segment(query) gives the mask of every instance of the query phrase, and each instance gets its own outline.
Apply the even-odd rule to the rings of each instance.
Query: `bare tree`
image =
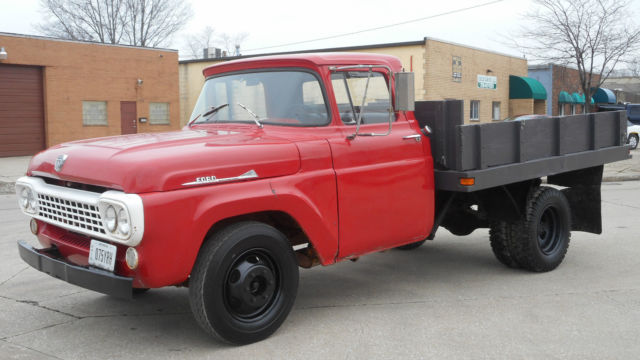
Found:
[[[222,49],[229,55],[239,56],[240,47],[243,41],[247,38],[248,34],[246,33],[241,33],[233,34],[223,33],[219,35],[219,43]]]
[[[640,47],[640,29],[632,20],[632,14],[627,0],[534,0],[537,9],[527,16],[529,24],[524,27],[519,37],[523,41],[517,45],[531,58],[576,66],[579,72],[580,85],[585,96],[585,110],[589,112],[592,88],[600,87],[616,67]]]
[[[41,0],[41,5],[47,17],[45,21],[37,26],[38,30],[47,35],[63,38],[117,44],[121,43],[139,46],[159,46],[164,44],[179,30],[185,25],[191,14],[191,9],[188,3],[178,0]]]
[[[188,36],[185,41],[189,57],[195,59],[203,57],[203,49],[213,47],[215,42],[215,36],[214,38],[215,30],[211,26],[207,26],[200,32],[194,35]]]
[[[122,40],[124,24],[122,22],[124,0],[41,0],[41,4],[46,10],[48,18],[45,22],[38,25],[39,30],[47,35],[78,40],[95,41],[116,44]]]
[[[208,25],[200,32],[186,37],[185,42],[186,52],[188,53],[188,57],[195,59],[203,57],[203,50],[207,48],[214,47],[220,48],[226,56],[238,56],[240,55],[239,51],[243,41],[247,38],[248,34],[244,33],[233,34],[225,33],[216,34],[214,29]]]
[[[185,25],[191,16],[191,9],[188,3],[180,0],[125,0],[126,4],[126,10],[125,14],[126,20],[126,28],[125,35],[130,45],[156,47],[164,44],[168,39]]]

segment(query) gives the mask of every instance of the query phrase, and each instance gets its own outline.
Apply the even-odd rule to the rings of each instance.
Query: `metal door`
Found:
[[[405,119],[393,123],[393,130],[390,135],[377,137],[358,137],[353,140],[346,139],[346,135],[353,132],[353,127],[346,128],[342,136],[329,139],[332,152],[337,181],[339,217],[339,259],[424,239],[428,234],[433,224],[434,205],[433,163],[429,154],[425,154],[422,136],[412,128]],[[387,124],[365,125],[361,130],[365,132],[385,132]]]
[[[135,101],[121,101],[121,134],[133,134],[137,133],[137,110]]]
[[[0,157],[33,155],[45,148],[44,113],[42,69],[38,67],[0,64]]]

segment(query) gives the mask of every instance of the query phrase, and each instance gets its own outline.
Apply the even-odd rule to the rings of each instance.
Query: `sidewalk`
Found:
[[[633,158],[628,160],[616,162],[605,165],[603,177],[603,181],[615,182],[620,181],[640,180],[640,148],[632,151]],[[0,194],[13,193],[15,181],[20,177],[24,175],[28,166],[31,157],[27,156],[23,157],[18,157],[0,158]]]
[[[0,194],[13,193],[15,192],[14,187],[15,181],[20,177],[25,175],[31,156],[23,156],[21,157],[12,157],[0,158]]]

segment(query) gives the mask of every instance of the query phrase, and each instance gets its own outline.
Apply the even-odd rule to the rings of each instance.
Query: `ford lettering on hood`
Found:
[[[29,174],[123,190],[128,193],[138,193],[173,190],[190,186],[289,175],[298,171],[300,164],[299,153],[294,143],[284,139],[267,137],[263,132],[240,126],[233,130],[190,130],[153,134],[140,134],[102,138],[72,142],[59,145],[37,155],[32,159],[29,169]]]

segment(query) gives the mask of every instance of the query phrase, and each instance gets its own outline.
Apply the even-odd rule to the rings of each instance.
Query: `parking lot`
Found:
[[[423,358],[554,359],[632,359],[640,355],[640,225],[640,181],[603,183],[604,235],[574,232],[567,257],[558,269],[550,273],[534,274],[507,269],[494,259],[488,244],[488,232],[481,229],[466,237],[456,237],[443,230],[439,231],[435,240],[412,252],[390,251],[364,257],[356,262],[347,261],[330,267],[301,270],[301,281],[296,305],[282,327],[270,339],[240,348],[223,345],[209,339],[192,318],[188,301],[188,290],[183,288],[155,289],[131,301],[120,300],[72,286],[31,269],[18,258],[16,240],[23,239],[36,244],[28,228],[28,218],[19,213],[14,195],[0,195],[0,358],[19,359],[165,359],[330,358],[353,359]]]

